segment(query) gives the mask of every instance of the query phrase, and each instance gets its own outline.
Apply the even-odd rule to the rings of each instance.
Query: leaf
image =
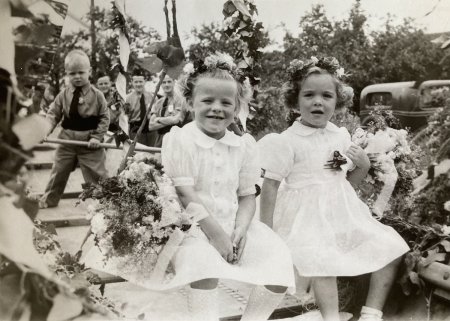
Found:
[[[247,7],[243,0],[232,0],[233,4],[237,7],[235,8],[240,11],[243,15],[251,17],[251,16],[250,12],[249,12]]]
[[[105,283],[102,283],[99,288],[99,290],[102,296],[104,296],[105,287]]]
[[[152,73],[157,73],[161,71],[163,67],[163,63],[161,59],[159,59],[156,55],[152,55],[147,57],[142,58],[138,58],[136,62],[139,66],[148,71]]]
[[[236,7],[231,0],[228,1],[224,3],[222,12],[225,17],[231,16],[237,9]]]
[[[68,320],[80,315],[83,311],[83,307],[82,303],[78,300],[74,298],[68,296],[62,293],[58,293],[53,299],[53,305],[47,317],[47,321],[55,321]]]

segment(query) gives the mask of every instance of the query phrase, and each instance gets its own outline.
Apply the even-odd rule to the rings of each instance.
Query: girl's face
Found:
[[[234,120],[236,109],[237,85],[234,80],[229,80],[206,77],[198,79],[193,92],[192,103],[196,122],[201,131],[212,138],[219,139],[225,135],[226,129]]]
[[[301,115],[301,122],[305,125],[317,128],[324,128],[333,115],[336,105],[337,99],[336,86],[331,75],[327,74],[311,74],[302,83],[298,98],[298,103]]]

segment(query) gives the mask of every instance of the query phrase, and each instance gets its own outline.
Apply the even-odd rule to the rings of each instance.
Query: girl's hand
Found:
[[[237,251],[233,259],[234,259],[232,263],[234,263],[234,264],[239,262],[246,244],[246,240],[247,240],[246,236],[247,232],[247,228],[236,226],[231,236],[231,240],[232,242],[233,248],[237,249]]]
[[[370,162],[369,158],[364,150],[360,147],[356,145],[351,145],[349,149],[347,150],[346,154],[355,165],[359,168],[364,169],[368,169],[370,166]]]
[[[232,263],[233,259],[233,246],[229,236],[222,230],[221,231],[219,230],[209,239],[210,243],[214,246],[219,253],[228,263]]]

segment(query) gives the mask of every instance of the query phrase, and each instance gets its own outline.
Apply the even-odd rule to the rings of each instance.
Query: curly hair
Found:
[[[298,97],[301,87],[304,82],[310,75],[317,74],[323,74],[330,75],[336,87],[337,100],[336,105],[336,109],[340,109],[345,107],[349,107],[352,105],[354,93],[353,88],[347,85],[340,80],[336,75],[332,74],[327,70],[317,66],[313,66],[308,69],[301,77],[293,77],[283,84],[282,90],[282,94],[284,101],[286,107],[290,109],[294,109],[298,108]]]
[[[183,74],[177,82],[178,90],[189,104],[192,102],[195,87],[199,79],[204,78],[210,78],[235,81],[237,86],[236,105],[236,110],[239,111],[242,106],[246,105],[250,102],[252,95],[252,89],[248,79],[243,79],[241,74],[238,71],[236,66],[229,56],[217,52],[216,54],[206,57],[204,61],[196,62],[197,68],[193,69],[193,72]]]

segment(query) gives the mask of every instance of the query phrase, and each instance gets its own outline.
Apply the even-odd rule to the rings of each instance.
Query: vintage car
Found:
[[[367,124],[371,119],[369,112],[377,106],[391,110],[398,119],[403,127],[408,127],[414,132],[419,131],[427,125],[427,117],[433,113],[439,107],[444,107],[446,99],[450,97],[450,80],[428,80],[421,82],[413,81],[377,84],[367,86],[362,90],[360,98],[360,116],[363,125]]]

